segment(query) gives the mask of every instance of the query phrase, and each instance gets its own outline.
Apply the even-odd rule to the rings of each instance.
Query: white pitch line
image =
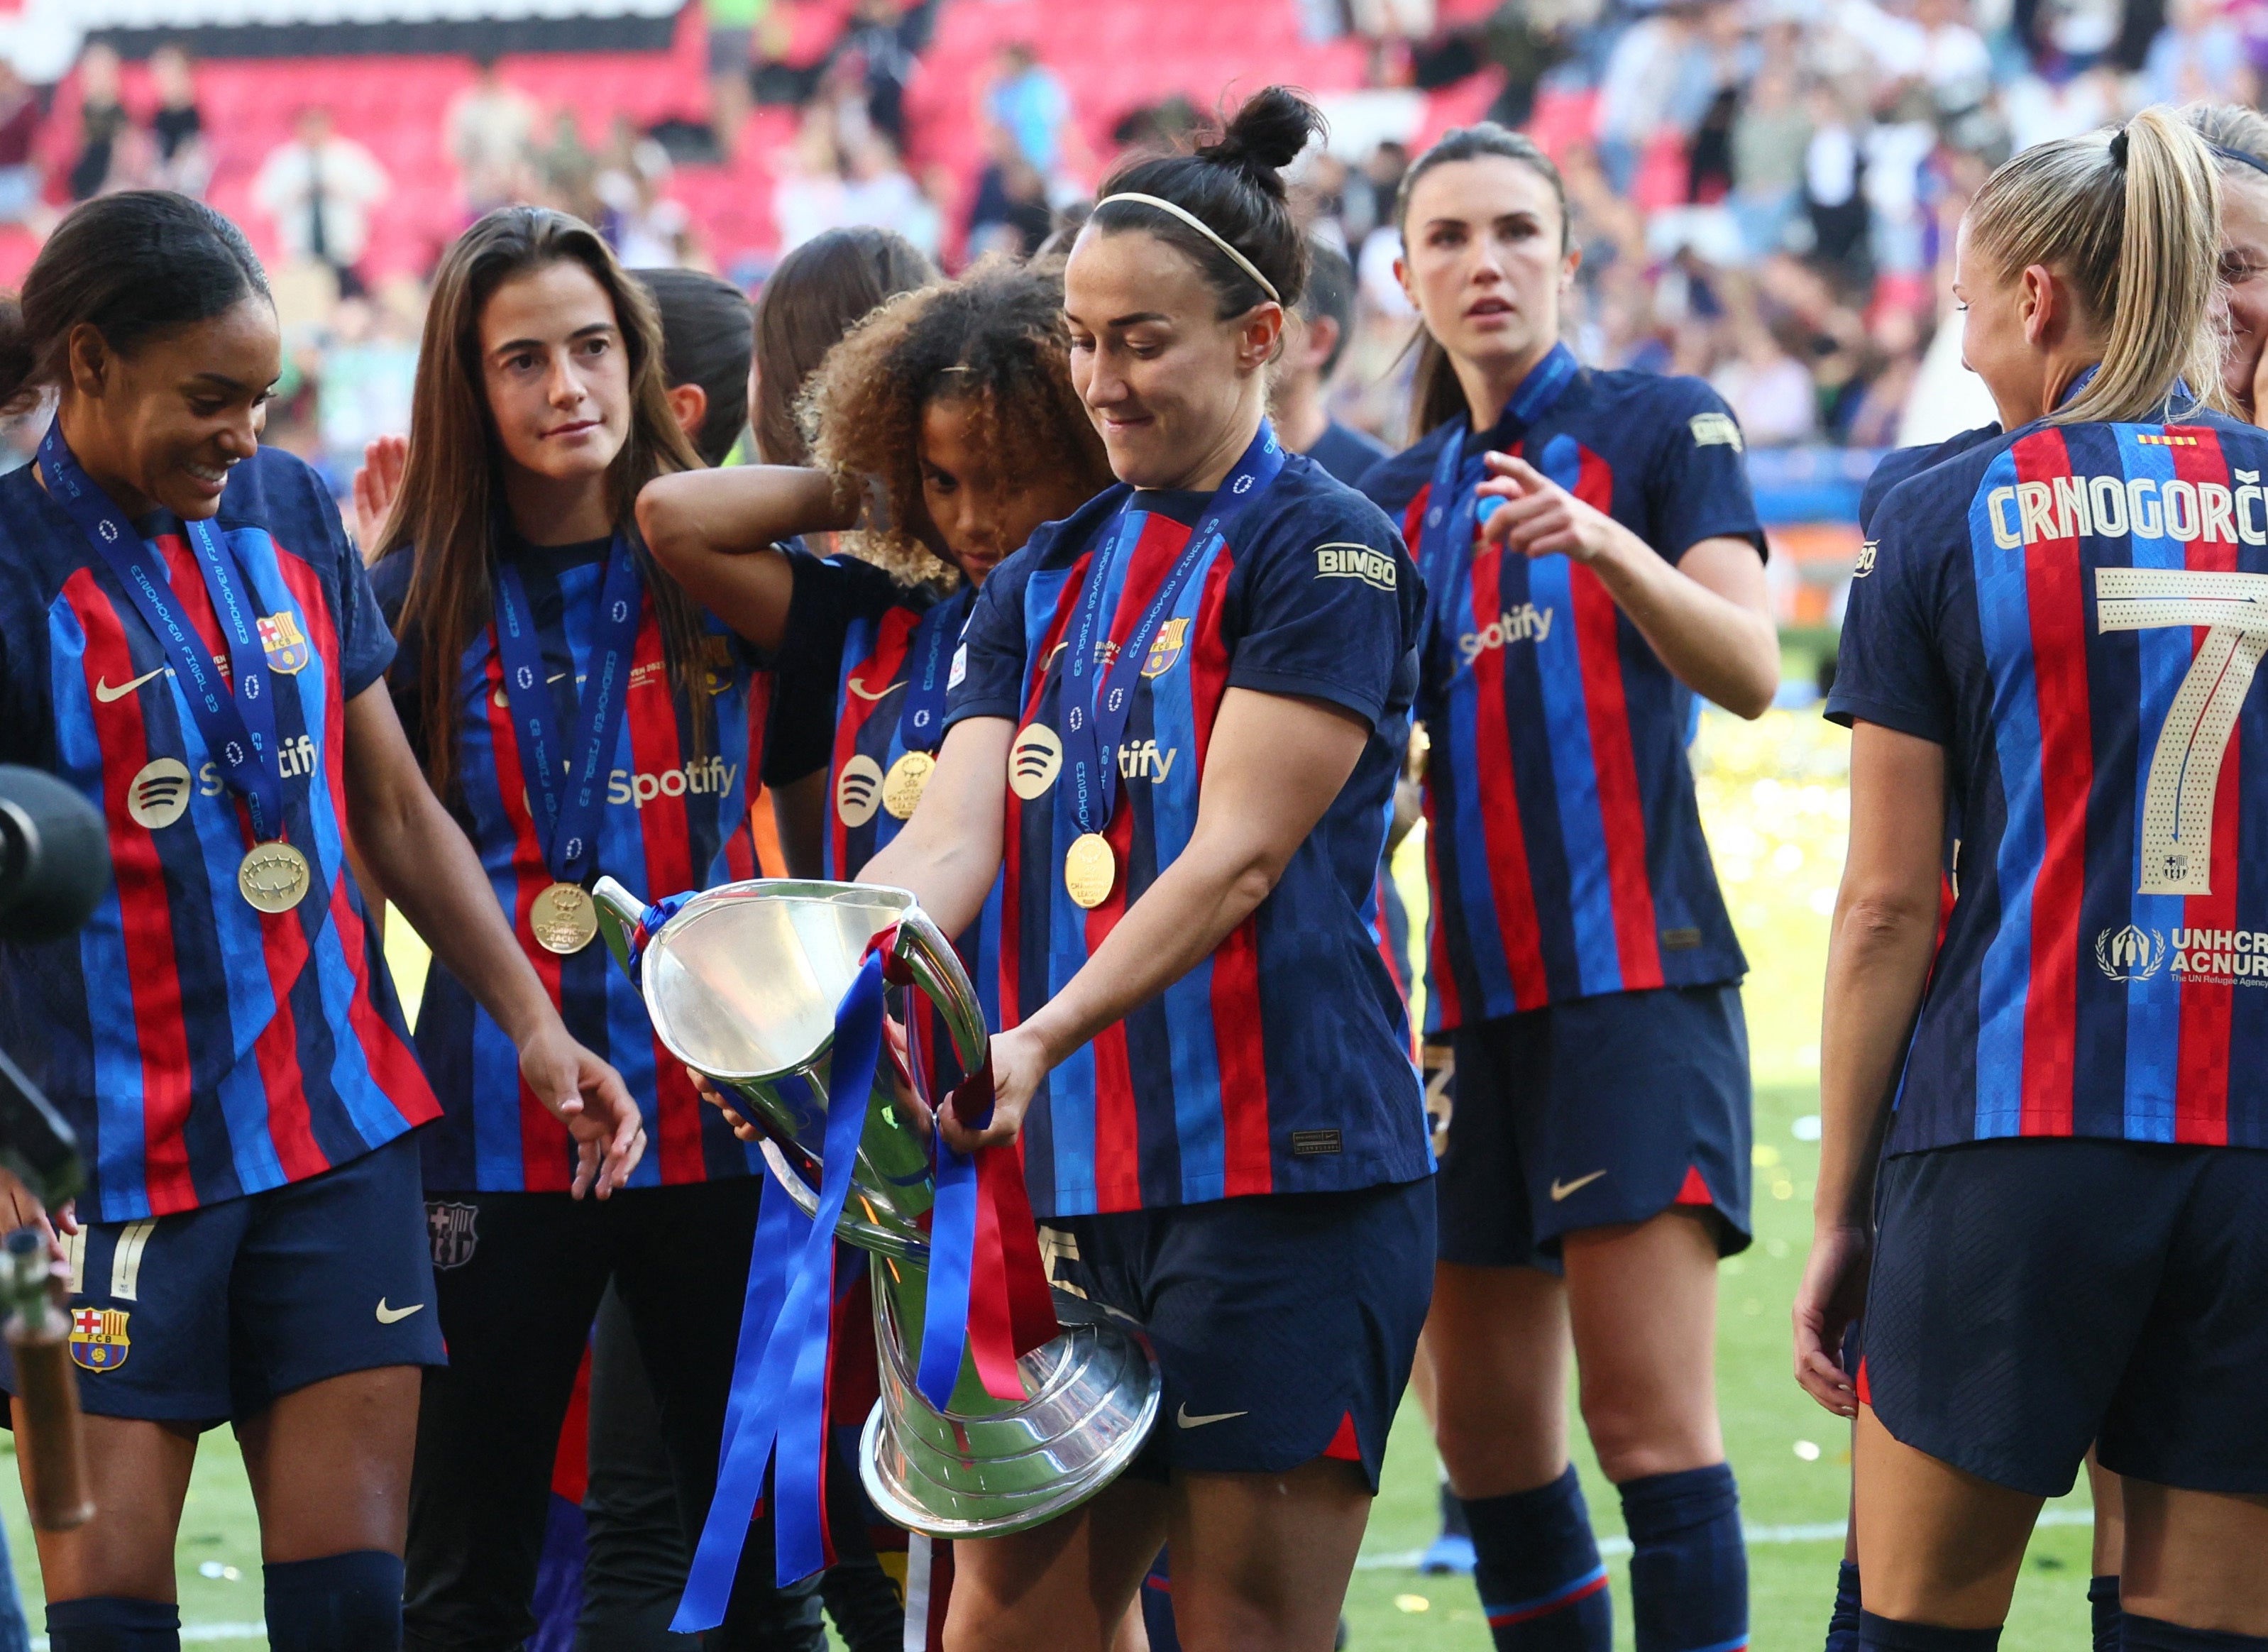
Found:
[[[1843,1541],[1847,1531],[1845,1522],[1744,1527],[1744,1540],[1749,1546]],[[1416,1570],[1423,1555],[1423,1549],[1361,1554],[1356,1562],[1356,1570]],[[2095,1517],[2091,1508],[2043,1509],[2036,1523],[2039,1527],[2093,1526]],[[1626,1556],[1632,1552],[1628,1538],[1609,1536],[1598,1541],[1598,1549],[1602,1560]]]

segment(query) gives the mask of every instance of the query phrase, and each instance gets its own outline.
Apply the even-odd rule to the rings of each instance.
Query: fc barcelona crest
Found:
[[[468,1204],[451,1202],[428,1202],[426,1208],[433,1266],[443,1271],[462,1266],[472,1259],[477,1244],[476,1223],[477,1207]]]
[[[128,1329],[130,1310],[84,1308],[72,1312],[69,1351],[73,1361],[83,1368],[99,1373],[117,1369],[126,1362],[131,1347]]]
[[[291,612],[287,610],[258,618],[257,628],[269,666],[280,674],[296,674],[308,663],[312,652]]]
[[[1152,679],[1161,676],[1176,664],[1181,657],[1190,621],[1185,617],[1176,617],[1165,622],[1151,644],[1142,666],[1141,676]]]

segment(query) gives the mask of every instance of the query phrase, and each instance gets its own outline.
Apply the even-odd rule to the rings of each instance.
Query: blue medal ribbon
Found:
[[[1152,642],[1194,571],[1209,557],[1267,491],[1286,462],[1270,423],[1263,419],[1251,444],[1214,494],[1208,509],[1133,631],[1104,671],[1098,661],[1101,638],[1108,633],[1102,612],[1118,562],[1130,557],[1146,516],[1134,493],[1097,535],[1101,549],[1093,559],[1064,659],[1062,713],[1066,791],[1080,834],[1103,833],[1113,817],[1118,781],[1117,747],[1130,712],[1136,682]],[[1101,677],[1100,700],[1089,679]]]
[[[232,694],[173,593],[166,568],[108,496],[84,473],[63,435],[58,417],[40,444],[39,462],[50,495],[76,520],[161,645],[206,746],[227,785],[247,802],[254,837],[265,843],[284,836],[284,795],[274,756],[277,741],[272,679],[252,601],[253,581],[211,519],[183,522],[228,645]]]
[[[1426,516],[1420,535],[1419,557],[1430,606],[1449,606],[1460,558],[1469,558],[1479,502],[1474,490],[1485,475],[1484,450],[1469,457],[1464,450],[1469,436],[1469,418],[1461,414],[1445,437],[1432,475]],[[1558,343],[1521,381],[1491,435],[1507,448],[1523,439],[1527,431],[1555,405],[1580,367],[1578,360],[1565,344]]]
[[[774,1465],[772,1510],[777,1580],[790,1583],[821,1569],[826,1559],[822,1490],[826,1388],[836,1228],[848,1197],[880,1049],[883,1007],[883,959],[868,956],[838,1006],[829,1061],[828,1099],[818,1212],[807,1218],[774,1176],[766,1175],[748,1274],[716,1490],[671,1629],[679,1634],[698,1633],[721,1624],[768,1466]]]
[[[898,733],[901,745],[907,750],[934,753],[941,742],[946,699],[949,657],[965,625],[971,604],[967,599],[975,588],[965,584],[961,593],[931,607],[917,623],[908,651],[912,661],[907,675],[907,695],[901,711]]]
[[[499,562],[495,586],[496,625],[508,704],[548,869],[556,881],[580,885],[592,869],[608,775],[624,712],[641,615],[643,591],[636,560],[625,538],[618,534],[612,542],[604,576],[593,650],[580,692],[572,749],[563,747],[534,614],[518,567],[510,560]]]

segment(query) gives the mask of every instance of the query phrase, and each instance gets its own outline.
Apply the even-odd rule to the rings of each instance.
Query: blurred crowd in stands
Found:
[[[1300,166],[1298,200],[1319,239],[1344,248],[1356,272],[1355,314],[1331,394],[1338,415],[1392,441],[1402,437],[1410,313],[1395,279],[1394,193],[1413,150],[1450,122],[1482,114],[1530,129],[1565,170],[1578,271],[1573,343],[1590,362],[1705,375],[1738,411],[1751,446],[1886,446],[1942,317],[1953,225],[1990,168],[2024,145],[2104,124],[2147,102],[2209,97],[2251,103],[2268,55],[2268,0],[1233,0],[1238,6],[1289,8],[1300,41],[1345,43],[1360,84],[1327,91],[1336,137]],[[944,11],[990,0],[706,0],[707,119],[638,126],[615,114],[593,144],[589,110],[543,106],[486,62],[447,108],[441,140],[465,219],[505,200],[548,201],[597,222],[633,266],[718,263],[743,285],[761,283],[764,258],[721,260],[673,174],[744,151],[749,130],[767,131],[770,257],[834,225],[883,224],[955,267],[989,251],[1029,252],[1076,214],[1118,149],[1175,141],[1201,125],[1219,85],[1123,108],[1080,107],[1061,63],[1012,39],[968,77],[967,122],[983,142],[927,158],[907,111]],[[315,105],[259,165],[248,202],[287,265],[277,282],[296,348],[271,430],[344,479],[364,439],[402,426],[423,298],[415,273],[364,279],[372,209],[404,180]],[[195,64],[177,47],[157,52],[139,107],[122,97],[119,58],[98,41],[79,54],[70,133],[42,130],[63,106],[0,59],[0,220],[39,235],[73,199],[147,183],[199,192],[213,169]],[[1220,0],[1123,0],[1160,35]],[[814,5],[835,21],[820,50],[794,50]],[[1257,85],[1275,70],[1257,52],[1241,82]],[[1121,0],[1079,0],[1096,18]]]

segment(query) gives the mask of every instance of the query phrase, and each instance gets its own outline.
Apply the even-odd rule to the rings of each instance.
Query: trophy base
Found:
[[[1043,1524],[1097,1494],[1130,1464],[1146,1440],[1160,1410],[1161,1378],[1143,1338],[1130,1324],[1087,1309],[1058,1337],[1019,1362],[1029,1399],[974,1417],[937,1411],[920,1397],[904,1370],[883,1372],[884,1392],[861,1432],[860,1471],[865,1492],[885,1517],[908,1530],[941,1539],[1005,1536]]]

